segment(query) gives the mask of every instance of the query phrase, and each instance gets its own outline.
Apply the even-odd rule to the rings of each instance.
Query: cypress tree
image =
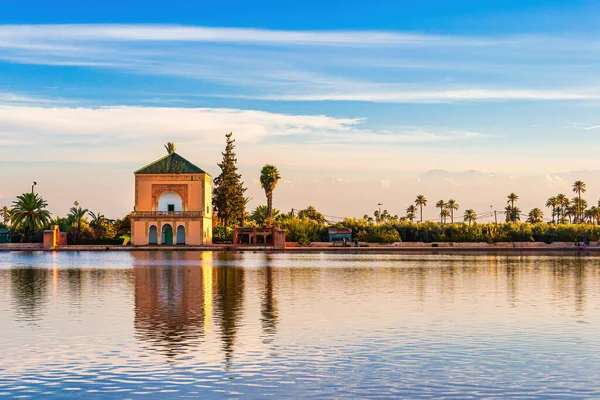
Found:
[[[225,228],[232,222],[240,222],[243,214],[246,201],[244,197],[245,188],[241,179],[241,175],[237,173],[237,159],[234,151],[235,145],[235,139],[231,139],[232,133],[226,135],[226,145],[225,150],[222,154],[224,159],[218,165],[221,170],[221,174],[214,179],[215,186],[213,192],[213,206],[217,212],[218,218],[222,221]]]

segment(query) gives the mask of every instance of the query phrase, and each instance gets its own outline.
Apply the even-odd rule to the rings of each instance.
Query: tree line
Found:
[[[31,192],[18,195],[11,208],[4,206],[0,212],[2,220],[0,226],[9,227],[12,233],[13,241],[32,242],[41,242],[43,231],[54,225],[59,226],[61,232],[66,232],[69,244],[120,244],[129,240],[130,236],[130,219],[129,215],[119,219],[110,219],[99,212],[93,212],[80,206],[79,202],[75,201],[68,214],[63,217],[57,216],[53,218],[48,208],[48,203],[40,194]]]

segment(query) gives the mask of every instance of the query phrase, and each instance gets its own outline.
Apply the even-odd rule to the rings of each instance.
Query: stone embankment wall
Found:
[[[358,247],[405,248],[469,248],[554,248],[575,247],[575,242],[556,242],[549,244],[541,242],[500,242],[491,244],[484,242],[435,242],[431,243],[417,242],[399,242],[391,244],[384,244],[360,242]],[[341,243],[321,242],[314,242],[309,245],[304,247],[342,247]],[[286,248],[303,247],[295,242],[286,242]],[[600,247],[600,242],[590,242],[589,247]],[[354,247],[354,243],[348,243],[348,247]]]
[[[2,249],[9,250],[40,250],[44,247],[42,243],[0,243],[0,250],[4,250]]]

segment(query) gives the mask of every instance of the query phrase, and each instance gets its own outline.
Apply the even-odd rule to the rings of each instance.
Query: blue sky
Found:
[[[156,1],[50,2],[3,0],[0,21],[0,201],[7,204],[34,179],[44,186],[59,213],[68,207],[73,197],[110,210],[103,213],[123,213],[130,209],[133,170],[162,155],[162,143],[174,140],[183,155],[215,175],[225,132],[233,131],[237,140],[240,165],[258,205],[263,200],[254,182],[262,163],[278,164],[289,187],[302,187],[328,179],[346,183],[349,195],[371,184],[397,191],[375,196],[403,197],[405,203],[422,189],[415,178],[433,168],[457,172],[471,170],[516,176],[597,169],[600,91],[600,43],[597,24],[600,8],[596,1],[454,1],[288,2],[272,1],[172,2]],[[282,187],[282,209],[309,205],[311,198],[292,195],[293,189]],[[123,198],[104,205],[95,186],[124,192]],[[342,211],[359,216],[375,200],[363,196],[357,203]],[[334,202],[323,198],[318,206],[336,214]],[[95,182],[81,195],[78,188]]]

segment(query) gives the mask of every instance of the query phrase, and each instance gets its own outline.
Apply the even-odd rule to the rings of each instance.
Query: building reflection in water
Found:
[[[220,252],[183,252],[157,253],[135,252],[136,266],[134,267],[135,315],[134,326],[137,339],[170,357],[174,357],[197,347],[204,342],[205,335],[216,325],[227,365],[231,365],[236,343],[237,334],[243,317],[244,293],[244,268],[235,266],[213,266],[213,260],[228,263],[234,260],[235,254]]]
[[[211,264],[208,260],[205,267],[200,268],[200,253],[184,252],[168,252],[160,253],[132,252],[137,265],[133,268],[135,308],[134,326],[137,338],[170,357],[174,357],[190,348],[199,345],[203,339],[206,319],[205,308],[211,301],[204,298],[212,291],[204,286],[203,274],[213,275]],[[206,282],[213,281],[211,276]]]

